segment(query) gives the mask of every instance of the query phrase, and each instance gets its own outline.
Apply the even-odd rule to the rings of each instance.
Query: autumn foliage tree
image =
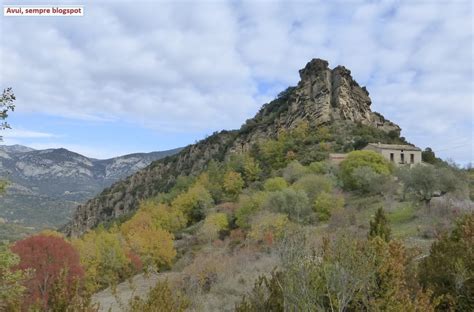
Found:
[[[26,308],[35,305],[40,307],[46,309],[54,285],[61,277],[67,282],[63,284],[66,289],[78,281],[82,280],[84,275],[84,271],[80,263],[79,255],[72,245],[60,237],[40,235],[35,235],[15,243],[11,248],[12,252],[16,253],[21,259],[16,269],[25,270],[29,269],[34,270],[32,277],[25,284],[27,288],[23,303]]]
[[[117,228],[113,227],[107,231],[102,226],[95,230],[85,234],[82,238],[73,240],[73,244],[80,254],[81,263],[86,273],[85,283],[88,290],[93,291],[118,282],[122,279],[127,277],[132,273],[141,267],[141,263],[134,261],[134,254],[128,249]]]

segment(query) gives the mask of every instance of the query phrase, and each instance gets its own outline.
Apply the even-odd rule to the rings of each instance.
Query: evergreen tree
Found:
[[[386,217],[384,211],[382,207],[380,207],[377,211],[375,216],[373,220],[370,221],[369,238],[374,238],[378,236],[379,237],[383,239],[384,241],[388,242],[390,241],[391,229],[389,223],[389,222]]]

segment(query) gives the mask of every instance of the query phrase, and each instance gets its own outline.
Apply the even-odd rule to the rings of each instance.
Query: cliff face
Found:
[[[368,91],[352,78],[349,70],[341,66],[332,69],[328,68],[328,62],[320,59],[313,59],[299,72],[301,80],[296,87],[289,88],[275,100],[263,106],[254,118],[250,119],[237,131],[223,131],[184,149],[178,154],[154,162],[130,177],[116,183],[88,202],[78,207],[71,222],[66,225],[63,230],[67,235],[78,236],[102,222],[107,221],[136,210],[140,200],[157,194],[166,190],[173,185],[177,176],[195,174],[203,170],[210,160],[222,160],[231,153],[240,152],[262,139],[274,138],[280,130],[292,129],[303,121],[316,126],[339,122],[358,123],[374,127],[386,132],[400,132],[400,127],[370,110],[371,102]]]

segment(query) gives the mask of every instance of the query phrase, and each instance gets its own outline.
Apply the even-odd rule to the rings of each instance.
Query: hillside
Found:
[[[329,151],[349,151],[356,148],[368,138],[382,142],[400,141],[400,127],[389,121],[379,114],[371,111],[371,101],[368,91],[353,79],[349,70],[342,66],[338,66],[333,69],[328,68],[328,62],[320,59],[313,59],[299,72],[300,80],[296,87],[291,87],[284,91],[273,101],[264,105],[254,118],[247,120],[240,130],[222,131],[183,149],[180,153],[155,162],[131,176],[112,185],[94,198],[79,206],[75,212],[72,221],[63,228],[64,232],[72,236],[79,235],[103,222],[111,220],[135,211],[140,200],[168,190],[173,186],[178,176],[196,174],[203,170],[210,160],[224,160],[232,154],[250,150],[258,142],[276,137],[279,132],[292,129],[302,122],[307,122],[314,131],[323,126],[328,127],[330,132],[339,135],[329,147],[321,151],[313,150],[309,154],[303,151],[299,155],[307,155],[306,162],[326,157]]]
[[[9,306],[27,309],[40,300],[47,310],[70,311],[233,311],[240,312],[275,311],[472,311],[474,306],[472,298],[474,212],[472,169],[464,169],[425,153],[421,163],[399,164],[376,151],[362,149],[369,142],[408,144],[400,134],[399,127],[370,110],[368,92],[352,80],[348,70],[340,67],[330,70],[326,61],[313,60],[300,72],[301,80],[296,87],[289,87],[237,130],[217,133],[175,154],[156,161],[132,175],[114,184],[78,208],[73,219],[64,229],[69,236],[53,231],[45,231],[0,247],[8,284],[26,282],[26,290],[15,286],[16,294],[4,297]],[[346,152],[344,160],[337,164],[329,159],[330,152]],[[35,269],[33,277],[17,267]]]
[[[47,226],[58,226],[67,222],[76,206],[81,203],[93,197],[103,189],[120,180],[145,167],[153,161],[177,153],[180,149],[159,152],[131,154],[109,159],[101,160],[89,158],[62,148],[56,149],[36,150],[20,145],[7,146],[3,145],[0,149],[0,177],[7,180],[9,184],[7,192],[0,199],[0,217],[11,222],[15,222],[28,226],[42,227]]]

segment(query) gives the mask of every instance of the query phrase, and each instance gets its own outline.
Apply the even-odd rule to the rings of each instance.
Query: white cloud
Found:
[[[129,120],[161,131],[186,132],[235,128],[256,112],[262,103],[281,91],[274,88],[297,84],[299,70],[313,57],[328,58],[331,66],[346,65],[361,84],[367,84],[373,100],[374,108],[401,125],[408,139],[422,146],[435,145],[461,137],[472,141],[473,99],[473,16],[471,1],[392,1],[322,1],[313,3],[273,1],[215,2],[130,2],[94,1],[86,2],[86,16],[82,18],[7,19],[1,16],[0,84],[13,86],[18,98],[18,111],[38,112],[81,119],[112,120]],[[462,162],[473,160],[472,146],[452,153]],[[261,83],[273,86],[262,92],[258,88]]]
[[[35,131],[23,129],[7,129],[2,132],[2,135],[4,140],[17,139],[29,139],[46,138],[50,138],[57,137],[57,135],[50,133]]]

